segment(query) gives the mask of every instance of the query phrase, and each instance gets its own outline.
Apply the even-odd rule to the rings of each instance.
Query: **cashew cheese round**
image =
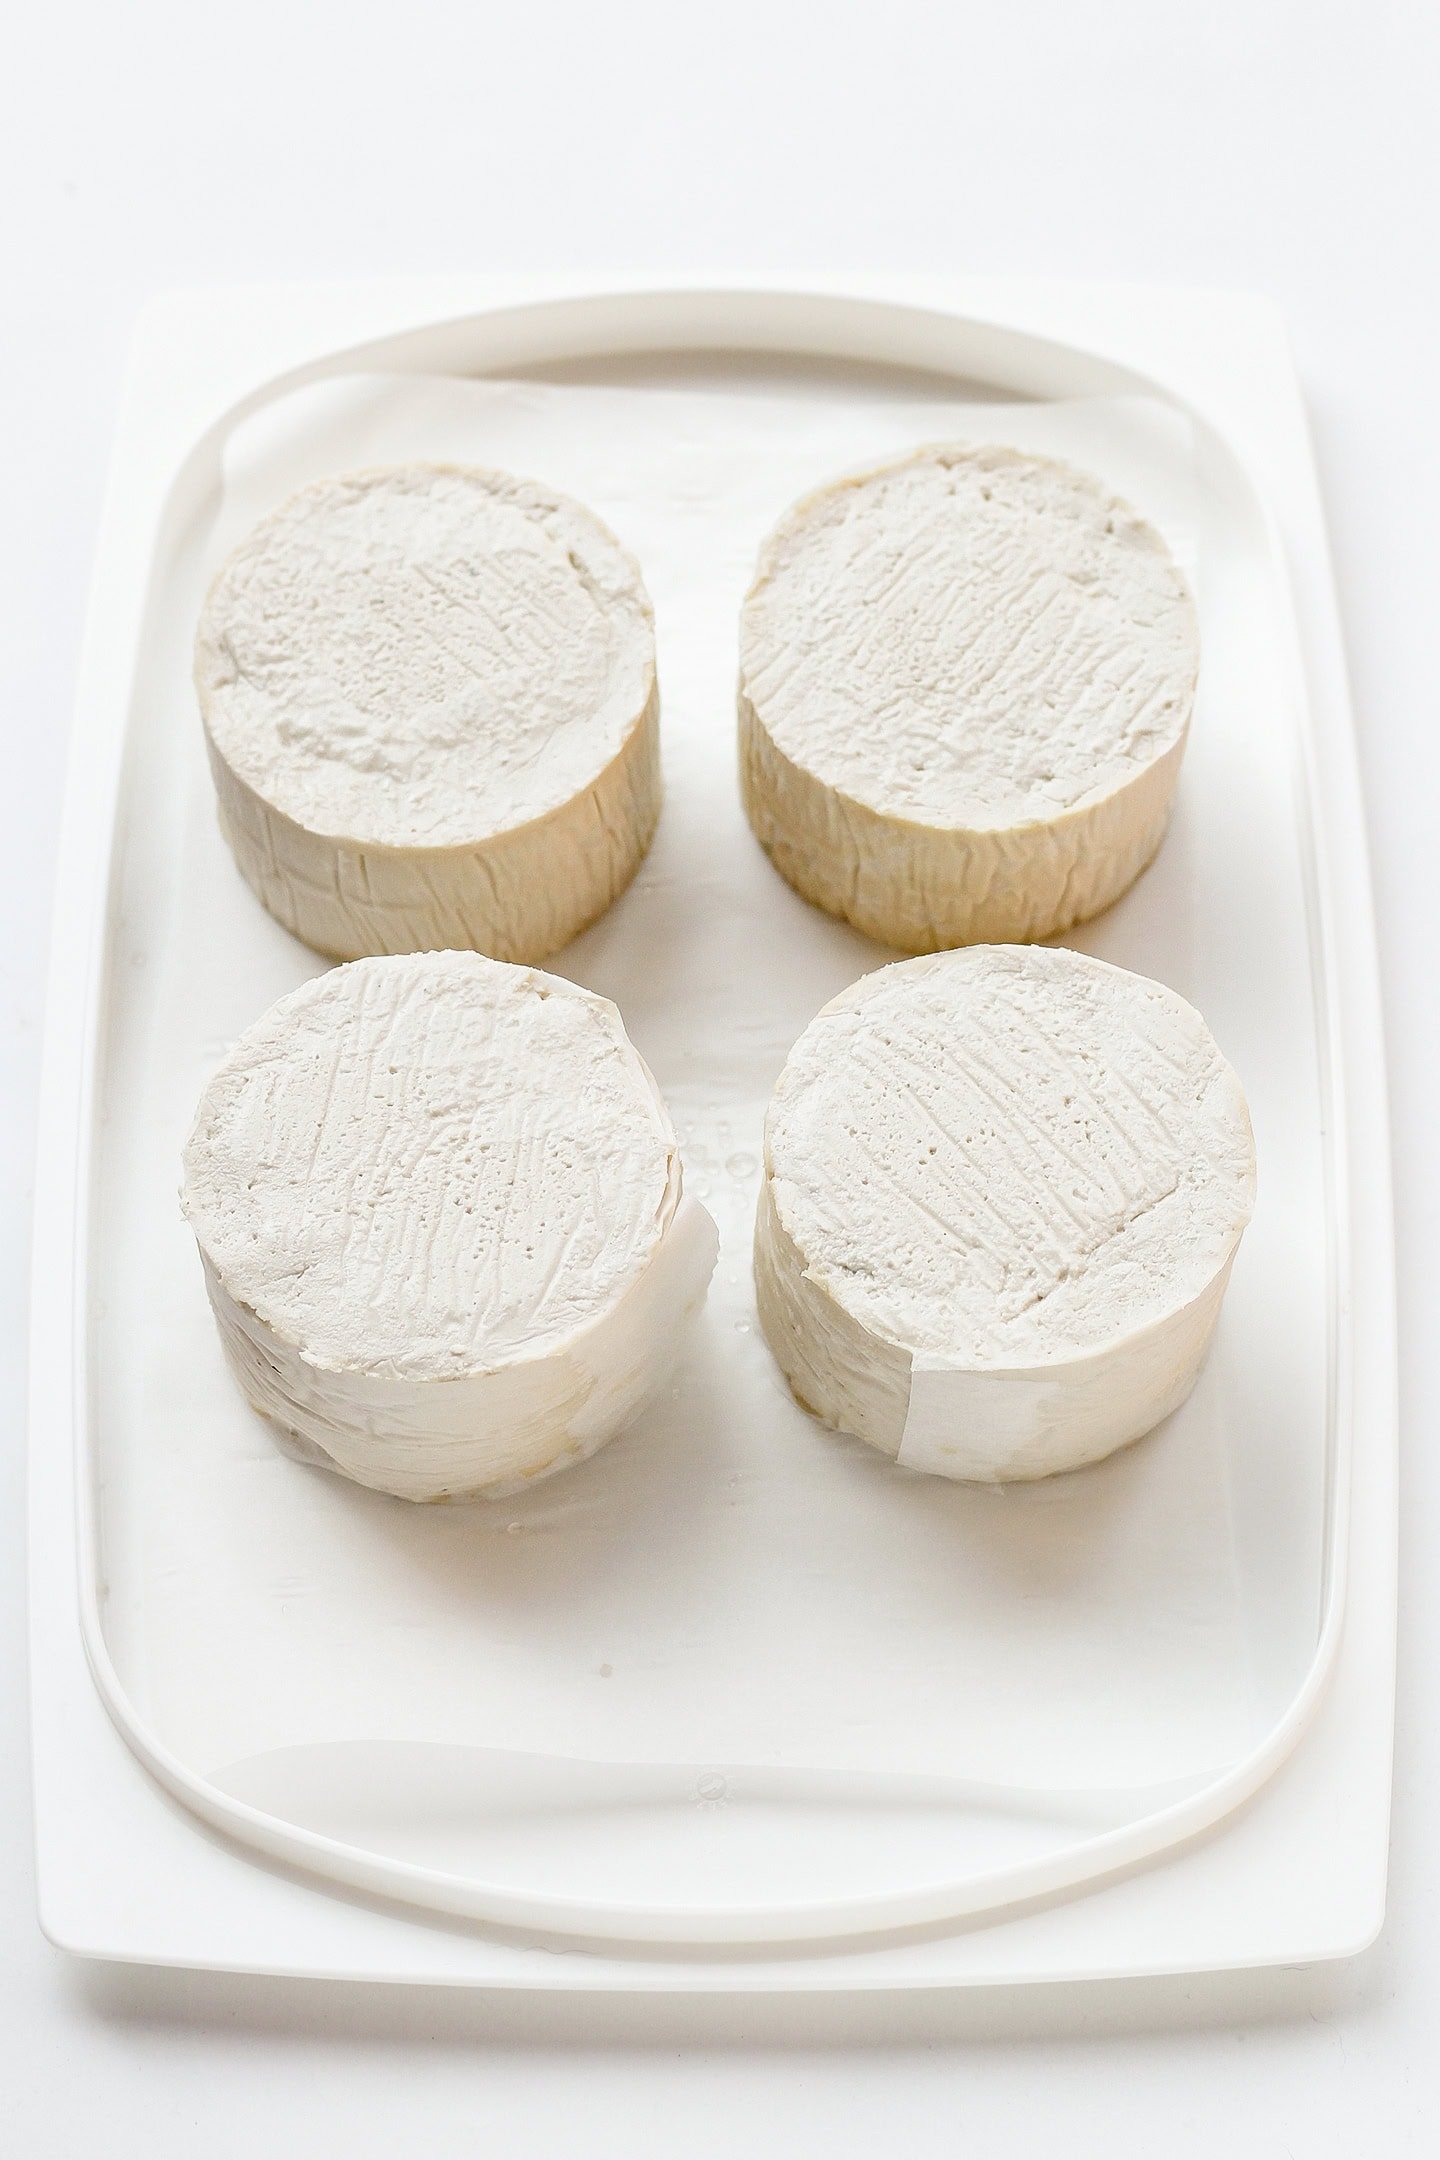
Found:
[[[1042,938],[1099,912],[1126,890],[1154,855],[1164,834],[1195,694],[1199,638],[1192,594],[1160,535],[1098,480],[1065,464],[998,446],[938,446],[836,483],[796,504],[765,543],[741,616],[739,718],[742,793],[754,832],[783,876],[806,898],[882,942],[910,951]]]
[[[1070,950],[985,946],[897,963],[866,977],[821,1011],[792,1050],[770,1104],[756,1240],[757,1303],[767,1339],[796,1396],[821,1419],[919,1470],[989,1482],[1036,1478],[1094,1461],[1146,1433],[1186,1398],[1202,1366],[1255,1192],[1250,1116],[1238,1081],[1196,1011],[1162,985]]]
[[[283,998],[241,1037],[204,1092],[184,1156],[183,1206],[196,1236],[225,1353],[244,1393],[306,1459],[408,1500],[442,1500],[521,1485],[587,1456],[629,1423],[670,1372],[682,1318],[702,1302],[717,1251],[713,1222],[683,1191],[676,1135],[655,1084],[610,1002],[557,978],[462,952],[366,959],[327,973]]]
[[[270,912],[311,947],[335,958],[454,947],[526,963],[546,958],[601,914],[632,879],[654,832],[661,796],[652,608],[633,560],[591,512],[552,490],[498,472],[419,463],[338,476],[304,488],[263,521],[228,559],[211,587],[199,624],[194,668],[222,826],[242,873]]]

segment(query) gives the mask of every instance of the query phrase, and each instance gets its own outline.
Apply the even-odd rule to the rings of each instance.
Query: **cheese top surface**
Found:
[[[777,1212],[810,1274],[865,1328],[915,1353],[973,1367],[1042,1364],[1109,1344],[1171,1313],[1204,1290],[1231,1254],[1252,1211],[1256,1170],[1249,1116],[1239,1083],[1197,1012],[1163,986],[1083,955],[1036,947],[976,947],[892,965],[866,977],[821,1012],[794,1047],[775,1092],[767,1125],[767,1167]]]
[[[1000,447],[938,446],[825,489],[797,504],[766,542],[741,617],[741,683],[766,731],[787,758],[846,797],[885,816],[940,828],[987,830],[1049,820],[1117,789],[1181,740],[1191,714],[1198,663],[1198,626],[1189,587],[1158,533],[1096,480],[1070,466]]]
[[[228,1292],[320,1368],[439,1379],[483,1372],[554,1349],[610,1309],[647,1266],[679,1199],[679,1166],[671,1121],[612,1004],[559,979],[471,954],[447,953],[362,960],[329,972],[281,1000],[240,1039],[205,1091],[185,1153],[185,1213]]]
[[[584,507],[533,483],[491,471],[418,464],[334,477],[303,489],[262,522],[224,564],[204,603],[194,667],[206,727],[222,758],[266,801],[312,833],[392,848],[466,846],[542,817],[591,785],[621,750],[654,689],[653,614],[633,559]]]

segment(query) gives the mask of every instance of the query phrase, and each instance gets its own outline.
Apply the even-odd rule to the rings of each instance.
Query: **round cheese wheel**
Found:
[[[267,518],[222,566],[198,625],[195,674],[223,828],[241,871],[270,912],[307,944],[334,958],[459,947],[525,963],[550,955],[600,915],[632,879],[654,832],[661,797],[652,609],[635,563],[594,515],[554,491],[496,472],[420,463],[336,477],[305,488]]]
[[[1142,1435],[1185,1400],[1202,1365],[1255,1189],[1254,1145],[1242,1088],[1196,1011],[1163,986],[1074,951],[986,946],[894,964],[863,979],[822,1011],[791,1051],[770,1105],[756,1243],[757,1302],[767,1338],[795,1393],[818,1417],[914,1467],[981,1482],[1036,1478],[1098,1459]]]
[[[741,617],[739,711],[742,791],[753,830],[783,876],[806,898],[882,942],[910,951],[1042,938],[1099,912],[1124,892],[1156,852],[1164,833],[1194,698],[1198,659],[1197,615],[1185,580],[1158,533],[1095,479],[1064,464],[1001,447],[933,447],[829,487],[797,504],[766,542]]]
[[[185,1152],[183,1206],[199,1243],[209,1295],[229,1362],[251,1404],[291,1437],[297,1451],[368,1486],[414,1500],[451,1499],[526,1483],[588,1455],[628,1423],[670,1372],[680,1318],[702,1301],[716,1253],[714,1225],[686,1198],[674,1130],[653,1080],[609,1002],[560,979],[461,952],[363,960],[324,975],[282,999],[241,1038],[205,1090]]]

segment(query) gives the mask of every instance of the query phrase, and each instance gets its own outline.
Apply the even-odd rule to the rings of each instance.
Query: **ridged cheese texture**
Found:
[[[599,915],[632,879],[655,830],[661,797],[652,609],[634,562],[595,515],[555,491],[498,472],[419,463],[338,476],[306,487],[264,520],[223,566],[204,605],[194,667],[223,828],[242,872],[267,908],[306,944],[336,959],[454,947],[528,963],[548,957]]]
[[[1195,1010],[1160,984],[1067,949],[975,947],[898,963],[864,978],[823,1010],[792,1050],[770,1104],[756,1247],[758,1306],[767,1338],[796,1395],[822,1419],[917,1467],[986,1482],[1037,1477],[1095,1460],[1147,1432],[1188,1395],[1203,1362],[1256,1186],[1250,1118],[1239,1082]]]
[[[286,995],[240,1039],[205,1091],[184,1156],[184,1207],[197,1239],[225,1351],[245,1393],[306,1455],[374,1488],[422,1501],[523,1484],[589,1454],[631,1419],[669,1373],[682,1317],[702,1301],[715,1256],[715,1227],[683,1188],[671,1119],[613,1004],[566,981],[464,952],[359,960]]]
[[[739,708],[742,793],[753,829],[781,873],[806,898],[882,942],[910,951],[1043,938],[1097,913],[1128,889],[1162,841],[1196,691],[1199,631],[1189,587],[1159,534],[1094,478],[1065,464],[998,446],[937,446],[840,482],[798,503],[765,543],[741,619]]]

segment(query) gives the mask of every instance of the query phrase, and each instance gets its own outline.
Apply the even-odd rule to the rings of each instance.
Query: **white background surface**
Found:
[[[3,946],[6,1351],[14,1404],[23,1357],[24,1241],[44,930],[76,645],[115,395],[133,309],[155,288],[185,281],[549,266],[590,285],[612,272],[945,268],[1260,288],[1286,307],[1315,420],[1350,644],[1378,890],[1396,1123],[1406,1484],[1400,1721],[1391,1920],[1378,1948],[1347,1968],[952,1999],[734,2003],[504,2000],[82,1969],[49,1952],[32,1925],[23,1726],[19,1446],[0,1462],[0,2078],[7,2142],[22,2155],[460,2154],[849,2153],[1405,2154],[1427,2148],[1440,2120],[1433,2029],[1440,2002],[1435,1671],[1440,1662],[1432,1299],[1437,1273],[1436,728],[1434,663],[1440,446],[1434,421],[1440,23],[1423,1],[1225,0],[1185,13],[1140,0],[971,7],[730,5],[507,8],[255,0],[242,11],[130,3],[31,10],[8,38],[0,97],[0,572],[0,701],[11,809],[0,860],[12,933]]]

